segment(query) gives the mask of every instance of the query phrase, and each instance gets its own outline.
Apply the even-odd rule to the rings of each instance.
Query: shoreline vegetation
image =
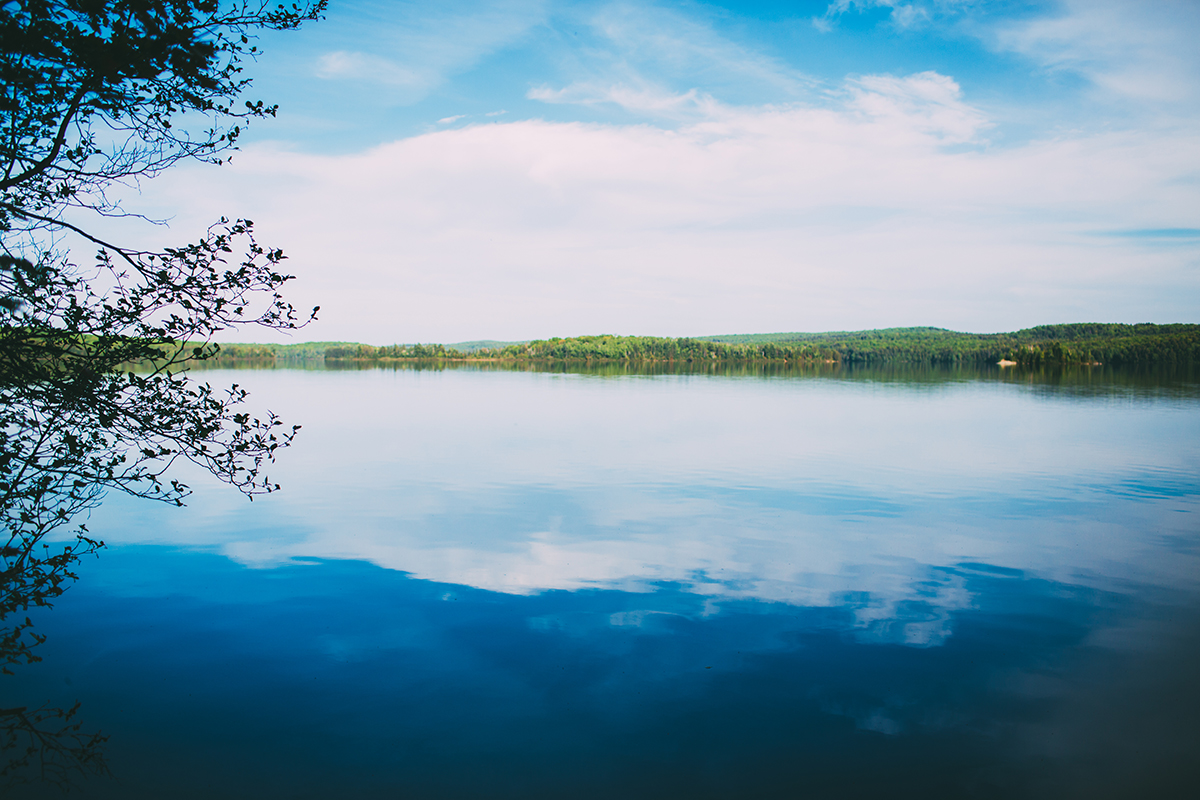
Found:
[[[1157,324],[1078,323],[1039,326],[1008,333],[976,334],[931,327],[896,328],[845,332],[750,334],[677,338],[638,336],[595,335],[517,342],[480,341],[451,344],[399,344],[380,346],[351,342],[312,342],[297,344],[223,344],[208,360],[213,367],[221,364],[378,363],[409,361],[629,363],[728,364],[757,363],[796,364],[884,364],[888,363],[986,365],[1021,368],[1074,365],[1129,365],[1190,364],[1200,362],[1200,323]]]

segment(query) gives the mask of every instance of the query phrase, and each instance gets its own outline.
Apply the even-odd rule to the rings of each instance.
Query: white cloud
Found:
[[[947,143],[963,143],[973,141],[979,132],[990,124],[983,113],[963,102],[960,87],[952,78],[930,71],[901,78],[888,75],[866,76],[850,82],[854,96],[853,105],[874,117],[899,119],[912,130],[934,135]]]
[[[1200,204],[1200,135],[1189,129],[1063,137],[1003,150],[978,141],[988,122],[947,76],[927,72],[909,76],[861,76],[846,84],[839,109],[797,105],[738,108],[714,104],[709,114],[674,128],[528,121],[474,125],[407,138],[355,155],[317,156],[260,146],[246,151],[224,170],[178,169],[147,186],[148,207],[205,209],[191,224],[218,213],[247,215],[259,221],[263,241],[284,244],[302,281],[291,294],[300,304],[322,304],[324,321],[308,336],[378,342],[518,338],[606,331],[676,335],[745,331],[837,329],[925,323],[971,330],[1004,330],[1044,322],[1092,319],[1127,321],[1193,318],[1200,299],[1195,243],[1158,244],[1091,234],[1102,231],[1195,226],[1194,211]]]

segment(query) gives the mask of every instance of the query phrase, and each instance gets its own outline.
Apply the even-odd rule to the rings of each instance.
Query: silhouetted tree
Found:
[[[281,296],[283,251],[257,244],[250,221],[221,219],[192,244],[153,253],[109,242],[95,233],[88,219],[125,214],[111,195],[115,186],[149,178],[185,158],[221,164],[248,120],[275,115],[276,107],[241,98],[250,81],[242,75],[245,59],[257,57],[256,31],[291,29],[322,14],[326,0],[287,6],[237,0],[0,0],[0,626],[0,668],[38,661],[33,648],[42,641],[24,611],[51,603],[75,577],[72,564],[101,545],[80,525],[65,545],[47,543],[111,489],[181,505],[189,489],[163,473],[178,458],[194,462],[251,496],[276,489],[262,470],[294,435],[272,414],[256,418],[240,409],[246,393],[236,386],[221,390],[187,378],[186,365],[215,355],[214,333],[250,323],[286,331],[306,322]],[[8,751],[0,771],[11,778],[34,766],[48,779],[60,781],[73,771],[104,771],[100,736],[80,734],[75,709],[0,708],[0,745]],[[99,249],[87,268],[79,267],[64,243],[81,239]]]

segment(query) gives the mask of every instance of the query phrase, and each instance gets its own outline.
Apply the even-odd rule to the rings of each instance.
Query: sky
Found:
[[[220,215],[254,219],[260,240],[289,253],[289,301],[323,311],[294,341],[343,340],[379,343],[528,339],[603,333],[678,336],[930,325],[974,332],[1008,331],[1048,322],[1200,322],[1200,1],[873,0],[725,2],[605,2],[542,0],[332,1],[326,19],[296,32],[265,34],[248,96],[280,104],[278,118],[253,124],[230,164],[177,166],[126,198],[125,208],[169,221],[169,226],[127,232],[149,244],[189,241]],[[239,330],[228,341],[278,341],[269,331]]]

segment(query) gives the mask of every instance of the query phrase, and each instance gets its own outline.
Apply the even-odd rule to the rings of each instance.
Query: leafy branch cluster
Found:
[[[258,29],[288,30],[318,16],[326,3],[286,7],[248,0],[226,3],[210,0],[5,0],[0,7],[0,39],[5,43],[0,68],[0,113],[4,114],[0,148],[0,226],[58,220],[64,206],[76,205],[107,212],[117,209],[105,192],[114,183],[154,175],[185,158],[219,163],[240,137],[243,120],[274,115],[278,107],[258,101],[237,102],[250,81],[243,76],[243,59],[259,54],[251,36]],[[192,125],[178,126],[176,118],[187,113],[209,122],[197,133]]]

